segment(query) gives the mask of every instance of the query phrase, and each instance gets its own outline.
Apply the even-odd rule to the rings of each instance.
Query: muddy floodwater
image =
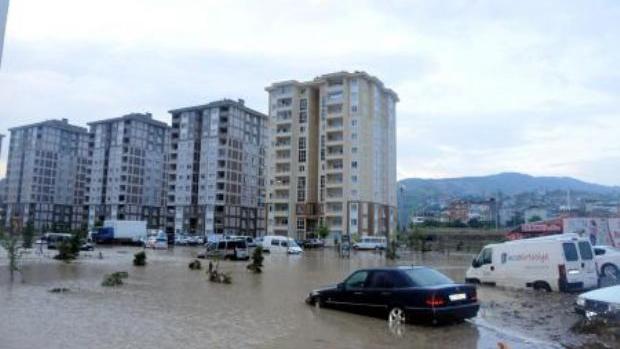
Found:
[[[336,283],[357,268],[386,265],[385,257],[376,252],[356,252],[348,259],[341,259],[332,249],[308,250],[301,256],[265,255],[263,274],[252,274],[245,269],[247,262],[221,262],[220,269],[232,275],[233,283],[229,285],[208,282],[204,271],[190,271],[187,265],[201,249],[190,247],[178,247],[165,251],[147,251],[147,267],[132,266],[133,253],[141,249],[129,247],[113,247],[82,254],[79,260],[69,264],[55,261],[47,256],[25,256],[22,273],[11,285],[6,266],[6,259],[0,256],[0,349],[33,348],[189,348],[496,348],[498,342],[504,342],[512,348],[556,348],[620,347],[619,343],[607,342],[599,336],[576,333],[570,329],[580,318],[572,312],[575,295],[549,294],[481,287],[478,292],[481,308],[478,318],[457,325],[436,327],[408,325],[398,329],[390,329],[386,320],[307,306],[303,301],[310,290],[319,286]],[[403,254],[396,264],[420,264],[432,266],[461,282],[473,256],[464,254]],[[127,271],[129,276],[124,285],[116,288],[105,288],[100,285],[103,275],[115,271]],[[66,293],[50,293],[54,287],[69,288]]]

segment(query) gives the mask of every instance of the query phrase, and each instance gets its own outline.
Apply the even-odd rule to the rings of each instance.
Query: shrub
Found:
[[[133,262],[134,266],[145,266],[146,264],[146,253],[143,251],[141,251],[134,254],[134,258]]]
[[[195,260],[189,263],[189,269],[194,270],[200,270],[202,268],[201,263],[198,259]]]
[[[123,285],[123,283],[122,279],[129,277],[127,272],[116,272],[114,273],[105,275],[101,285],[105,287],[113,287]]]

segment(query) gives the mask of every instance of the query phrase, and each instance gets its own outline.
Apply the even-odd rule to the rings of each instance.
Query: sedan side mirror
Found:
[[[345,285],[344,283],[341,283],[337,284],[337,290],[340,291],[344,291],[345,289]]]

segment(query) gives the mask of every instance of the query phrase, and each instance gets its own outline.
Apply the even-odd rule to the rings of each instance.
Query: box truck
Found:
[[[101,228],[93,234],[93,240],[98,243],[115,242],[120,242],[138,244],[142,244],[146,240],[147,234],[147,221],[113,220],[106,220]]]

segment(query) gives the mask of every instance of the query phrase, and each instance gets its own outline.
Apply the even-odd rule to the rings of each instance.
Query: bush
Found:
[[[128,277],[128,273],[126,272],[116,272],[114,273],[105,275],[101,285],[105,287],[113,287],[123,285],[123,283],[122,279],[124,279]]]
[[[133,262],[134,266],[145,266],[146,264],[146,253],[143,251],[141,251],[134,254],[134,258]]]

